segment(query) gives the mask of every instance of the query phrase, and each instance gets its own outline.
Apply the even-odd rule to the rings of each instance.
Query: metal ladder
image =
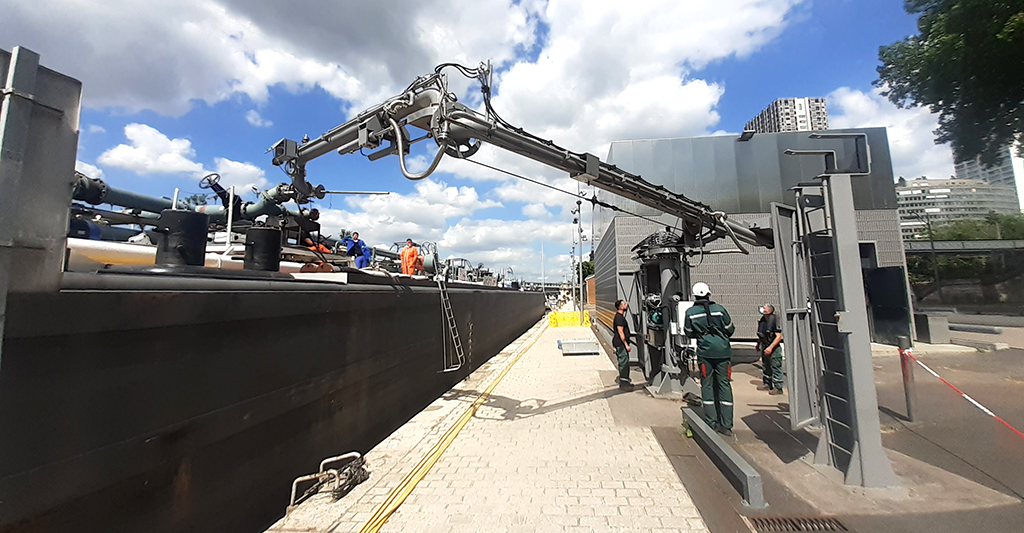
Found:
[[[443,277],[439,277],[437,281],[439,289],[442,311],[453,345],[455,359],[450,359],[448,356],[446,339],[443,339],[444,344],[443,361],[443,368],[442,372],[451,372],[458,371],[464,365],[464,352],[456,321],[452,309],[448,292],[447,284]]]
[[[839,326],[838,311],[844,307],[839,284],[837,257],[832,215],[828,207],[829,201],[827,187],[809,187],[800,193],[818,195],[822,198],[820,206],[805,206],[803,210],[804,234],[802,238],[808,263],[810,299],[815,325],[813,332],[819,355],[819,390],[822,420],[825,430],[817,451],[816,463],[832,464],[845,474],[856,452],[855,414],[851,401],[847,360],[849,349]],[[816,214],[820,216],[818,223],[811,223],[810,218]]]

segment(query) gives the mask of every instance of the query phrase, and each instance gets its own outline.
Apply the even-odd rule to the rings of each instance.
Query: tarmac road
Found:
[[[884,446],[913,457],[1019,499],[1024,498],[1024,439],[964,399],[960,395],[919,366],[915,365],[915,401],[913,422],[904,420],[906,412],[899,357],[875,357],[874,362]],[[990,353],[918,356],[926,365],[1014,427],[1024,430],[1024,350],[1008,350]],[[849,525],[860,531],[926,531],[934,533],[945,531],[1024,532],[1024,503],[1011,506],[969,512],[887,517],[884,523],[876,518],[845,518]]]

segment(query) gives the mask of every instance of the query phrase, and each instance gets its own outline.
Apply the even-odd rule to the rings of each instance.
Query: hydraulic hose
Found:
[[[404,142],[399,124],[392,118],[388,119],[394,131],[397,144],[397,154],[399,159],[401,172],[407,179],[414,180],[420,180],[429,176],[436,168],[444,154],[447,148],[447,139],[440,144],[431,164],[425,171],[419,174],[412,174],[407,169],[405,161],[405,151]]]
[[[712,214],[721,221],[729,236],[736,246],[738,251],[746,255],[749,255],[749,251],[743,246],[733,231],[732,227],[727,221],[727,215],[721,211],[717,211]],[[723,251],[718,253],[724,253]]]

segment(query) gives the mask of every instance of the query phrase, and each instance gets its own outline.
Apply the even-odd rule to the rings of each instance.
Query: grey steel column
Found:
[[[39,66],[39,54],[16,46],[10,54],[0,49],[0,75],[4,81],[0,94],[0,339],[2,339],[8,292],[48,292],[58,290],[61,279],[77,144],[81,82]]]
[[[881,444],[880,427],[867,315],[863,299],[864,289],[850,174],[833,174],[823,178],[827,186],[835,249],[835,273],[838,278],[839,298],[837,316],[838,331],[845,336],[847,345],[849,394],[854,413],[852,430],[856,436],[856,446],[846,473],[846,484],[868,487],[884,487],[899,484]]]

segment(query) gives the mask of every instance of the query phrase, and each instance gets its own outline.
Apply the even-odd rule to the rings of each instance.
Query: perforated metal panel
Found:
[[[899,230],[899,216],[897,210],[885,209],[881,210],[861,210],[856,212],[858,239],[863,242],[875,242],[878,267],[902,267],[906,270],[906,263],[903,243]]]

